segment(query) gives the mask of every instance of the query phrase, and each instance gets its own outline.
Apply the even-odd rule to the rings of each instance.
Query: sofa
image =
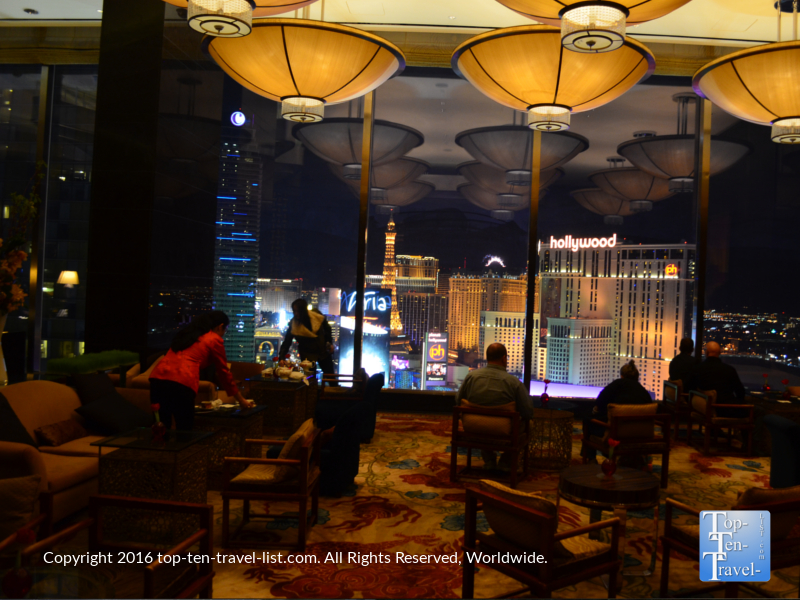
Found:
[[[47,514],[46,531],[50,529],[53,523],[86,507],[90,496],[97,493],[99,468],[98,449],[89,444],[104,437],[74,411],[81,406],[81,400],[74,389],[65,385],[48,381],[27,381],[5,387],[0,390],[11,408],[32,439],[36,440],[35,429],[72,419],[80,423],[90,434],[57,446],[34,446],[24,443],[0,440],[0,479],[13,478],[34,475],[40,475],[40,511]],[[119,394],[138,408],[149,412],[150,405],[149,390],[118,388]],[[103,454],[115,450],[108,448],[103,448]]]
[[[119,388],[124,389],[129,388],[149,391],[150,387],[149,379],[151,373],[160,361],[163,355],[156,358],[144,373],[141,370],[141,365],[137,363],[125,373],[125,388]],[[213,401],[217,399],[218,395],[216,386],[213,382],[201,380],[195,402],[196,405],[200,405],[204,401]],[[116,374],[110,374],[109,377],[116,386],[121,386],[122,382],[120,376]]]

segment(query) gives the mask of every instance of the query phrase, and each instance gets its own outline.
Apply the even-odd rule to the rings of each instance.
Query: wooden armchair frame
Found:
[[[660,407],[673,418],[674,426],[673,441],[677,441],[679,437],[679,432],[680,424],[682,420],[686,423],[687,429],[687,436],[690,425],[691,406],[689,403],[689,394],[683,391],[683,385],[678,385],[674,380],[664,380],[663,385],[662,402],[661,400]]]
[[[703,430],[704,434],[702,452],[705,456],[716,455],[711,450],[712,437],[719,437],[714,433],[724,429],[728,429],[728,447],[732,450],[732,430],[747,431],[747,450],[739,452],[729,450],[725,455],[753,456],[753,436],[755,427],[754,418],[754,404],[723,404],[710,402],[709,394],[692,389],[689,393],[689,403],[691,410],[687,439],[687,443],[691,445],[693,432],[693,424],[697,423]],[[748,415],[745,419],[737,418],[715,417],[718,408],[744,409],[748,410]],[[706,402],[706,411],[704,415],[695,409],[692,402],[694,395],[704,398]]]
[[[684,540],[676,536],[673,530],[673,516],[676,509],[699,519],[701,511],[671,498],[667,498],[666,505],[664,533],[661,539],[663,551],[662,556],[662,567],[659,598],[676,597],[692,597],[700,593],[705,594],[721,590],[725,590],[725,598],[737,598],[739,585],[761,596],[768,597],[756,586],[746,583],[728,582],[694,589],[673,595],[669,595],[669,577],[670,555],[672,550],[699,562],[699,541],[690,545]],[[771,542],[771,571],[800,565],[800,537]],[[800,500],[789,500],[755,505],[736,505],[730,510],[767,510],[772,514],[800,510]],[[800,583],[797,593],[800,597]]]
[[[503,554],[529,554],[532,550],[523,548],[494,536],[477,531],[477,515],[479,503],[497,506],[506,513],[527,520],[541,523],[542,536],[547,542],[547,547],[540,550],[547,562],[538,564],[538,574],[515,565],[498,563],[490,565],[493,569],[524,584],[524,588],[503,595],[509,598],[531,590],[536,598],[550,598],[553,591],[583,581],[605,574],[609,575],[608,598],[614,598],[622,562],[618,556],[621,525],[619,518],[613,518],[568,531],[558,533],[558,518],[510,501],[493,494],[468,488],[466,496],[465,532],[464,545],[462,598],[474,598],[475,563],[469,560],[466,553]],[[554,549],[555,543],[568,538],[599,531],[605,529],[611,529],[610,551],[587,559],[577,560],[575,568],[568,575],[556,576],[554,570],[558,568],[553,559],[556,555]]]
[[[308,531],[317,522],[318,512],[320,473],[320,429],[314,428],[312,435],[302,444],[299,459],[279,459],[236,457],[225,457],[223,465],[223,488],[222,493],[223,503],[222,544],[224,548],[250,547],[289,548],[296,548],[305,553]],[[235,539],[253,518],[266,519],[286,518],[282,515],[251,515],[250,510],[250,500],[285,501],[298,503],[298,542],[294,544],[285,542],[263,542],[255,540],[242,541]],[[298,472],[297,477],[286,482],[266,483],[260,486],[252,483],[240,484],[232,480],[231,468],[233,464],[248,466],[257,464],[295,467]],[[243,500],[243,510],[242,521],[232,534],[230,534],[230,500]],[[288,440],[260,440],[248,439],[245,443],[245,454],[249,453],[249,448],[254,445],[263,446],[285,445]],[[309,500],[311,512],[308,516]]]
[[[489,450],[510,453],[510,472],[507,478],[511,487],[515,488],[518,482],[519,475],[518,470],[521,453],[523,461],[523,479],[527,478],[529,471],[529,455],[528,448],[529,428],[529,420],[523,419],[518,411],[499,410],[491,407],[483,408],[456,406],[453,412],[451,447],[451,459],[450,480],[457,483],[462,476],[470,477],[489,478],[489,472],[483,469],[479,470],[472,468],[472,449]],[[511,420],[511,431],[509,435],[496,436],[470,433],[460,428],[462,416],[469,414],[506,418]],[[458,448],[467,448],[467,465],[462,469],[458,468]]]
[[[102,535],[103,514],[102,510],[109,507],[154,510],[183,514],[195,515],[198,519],[199,530],[166,551],[162,548],[152,548],[156,558],[144,568],[144,598],[157,598],[159,591],[155,587],[155,578],[157,571],[168,565],[165,557],[187,552],[193,545],[199,545],[199,553],[210,557],[214,556],[213,547],[213,509],[211,505],[101,495],[90,497],[89,508],[90,517],[58,532],[29,546],[22,551],[23,564],[29,564],[33,556],[37,555],[63,541],[70,539],[78,532],[85,529],[89,529],[89,551],[95,553],[101,551],[128,550],[139,552],[150,550],[139,544],[109,543],[104,541]],[[212,598],[213,589],[212,584],[215,573],[210,560],[199,564],[198,571],[174,597],[179,598]]]
[[[590,427],[584,426],[582,444],[607,454],[609,450],[607,439],[613,439],[621,442],[614,450],[615,456],[634,455],[657,454],[662,455],[660,486],[663,490],[668,487],[671,417],[665,414],[654,414],[652,415],[624,415],[609,417],[609,423],[592,418],[590,423],[601,426],[608,431],[608,436],[604,436],[602,441],[591,440]],[[636,422],[653,421],[654,437],[633,438],[627,437],[619,438],[619,424]],[[656,424],[661,425],[662,435],[658,436],[655,432]]]

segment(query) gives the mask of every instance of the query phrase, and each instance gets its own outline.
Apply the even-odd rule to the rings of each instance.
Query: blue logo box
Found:
[[[770,580],[770,513],[766,511],[701,511],[700,516],[700,538],[699,542],[700,562],[700,580],[706,582],[765,582]]]

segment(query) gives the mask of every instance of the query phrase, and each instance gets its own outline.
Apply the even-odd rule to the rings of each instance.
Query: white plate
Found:
[[[233,404],[223,404],[219,407],[222,408],[233,408],[237,405]]]

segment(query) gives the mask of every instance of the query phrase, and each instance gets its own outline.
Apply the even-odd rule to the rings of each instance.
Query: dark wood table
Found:
[[[658,510],[660,499],[660,480],[652,474],[631,468],[619,467],[613,477],[609,478],[603,474],[599,465],[580,465],[567,468],[561,474],[558,489],[557,506],[561,498],[578,505],[596,511],[610,511],[619,518],[622,525],[622,539],[620,543],[620,552],[624,563],[626,536],[627,511],[633,511],[654,508],[654,523],[655,529],[650,566],[647,570],[640,572],[622,571],[626,575],[651,575],[655,568],[657,540],[658,536]]]
[[[269,409],[264,415],[263,434],[267,436],[290,436],[309,418],[313,418],[318,392],[315,375],[308,375],[305,380],[293,380],[268,378],[264,379],[258,378],[248,379],[249,397],[259,406],[264,406]]]
[[[208,449],[208,488],[212,490],[221,490],[224,458],[245,456],[245,440],[250,439],[261,439],[263,435],[264,422],[267,406],[263,405],[247,409],[240,409],[236,408],[211,410],[207,411],[197,410],[195,415],[194,430],[217,433],[207,441]],[[261,447],[254,445],[251,449],[251,457],[260,458]],[[237,475],[247,467],[242,465],[232,465],[232,474]]]

